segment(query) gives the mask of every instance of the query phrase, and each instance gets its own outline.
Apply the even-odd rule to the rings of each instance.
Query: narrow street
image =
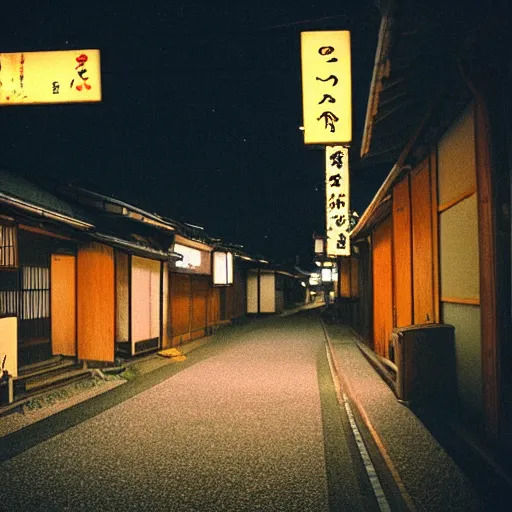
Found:
[[[94,413],[94,399],[66,412],[80,418],[75,425],[54,436],[62,428],[58,415],[17,433],[18,455],[5,458],[1,470],[1,510],[209,510],[268,510],[273,511],[378,510],[378,506],[352,435],[346,415],[337,402],[326,353],[325,340],[318,312],[313,311],[279,318],[270,318],[223,330],[224,334],[192,355],[173,376],[125,400],[121,398],[122,389],[107,393],[112,406],[98,414]],[[47,440],[34,442],[33,435]],[[8,435],[2,442],[11,442]]]
[[[512,94],[511,2],[364,0],[356,2],[112,2],[13,3],[4,19],[0,49],[0,103],[3,131],[0,176],[0,512],[85,511],[495,512],[512,510]]]

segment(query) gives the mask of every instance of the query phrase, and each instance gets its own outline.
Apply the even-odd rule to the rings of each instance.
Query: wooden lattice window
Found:
[[[0,268],[17,268],[18,264],[18,254],[17,231],[16,226],[8,226],[0,224]]]
[[[49,269],[44,267],[34,267],[28,266],[22,268],[22,293],[20,307],[20,319],[29,319],[46,318],[50,316],[50,292]]]
[[[0,315],[17,315],[19,302],[18,297],[18,273],[10,271],[0,271]]]

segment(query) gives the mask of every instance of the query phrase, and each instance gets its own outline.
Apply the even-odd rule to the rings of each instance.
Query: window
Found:
[[[5,272],[0,272],[0,315],[17,315],[18,311],[18,272]]]
[[[201,266],[201,251],[196,249],[185,246],[179,244],[175,244],[174,251],[182,255],[183,259],[175,262],[176,267],[181,268],[190,269],[197,268]]]
[[[42,267],[31,267],[27,266],[22,268],[22,297],[20,305],[20,319],[27,319],[48,318],[50,315],[50,294],[49,269]]]
[[[17,237],[17,230],[16,226],[10,226],[0,225],[0,268],[16,268],[18,264]]]
[[[229,285],[233,284],[233,254],[230,252],[213,252],[213,285]]]
[[[33,267],[27,266],[21,268],[20,272],[6,272],[0,273],[0,314],[5,315],[16,315],[23,320],[27,320],[50,317],[50,292],[49,269],[44,267]]]

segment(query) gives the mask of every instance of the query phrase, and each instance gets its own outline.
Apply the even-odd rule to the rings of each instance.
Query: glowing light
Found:
[[[218,251],[213,253],[213,285],[229,285],[233,283],[233,254],[230,252],[226,252]]]
[[[345,144],[350,142],[352,137],[351,88],[351,72],[350,33],[346,31],[316,31],[301,33],[301,47],[304,144]]]
[[[180,244],[174,244],[174,252],[182,255],[183,259],[175,263],[176,267],[190,269],[195,268],[199,268],[201,265],[201,251],[188,247],[184,246]]]
[[[89,50],[72,50],[10,53],[0,53],[0,105],[36,104],[87,102],[99,102],[102,98],[100,62],[100,50],[87,49]]]

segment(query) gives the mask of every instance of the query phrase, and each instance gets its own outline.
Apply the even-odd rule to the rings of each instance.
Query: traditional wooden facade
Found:
[[[201,241],[181,235],[175,235],[174,251],[182,256],[182,260],[176,260],[169,268],[169,302],[170,324],[169,346],[176,346],[210,334],[215,326],[221,322],[220,288],[212,286],[212,258],[213,246]]]
[[[8,365],[11,375],[17,376],[19,368],[49,359],[54,355],[77,357],[77,255],[84,236],[94,228],[92,221],[84,212],[36,186],[11,174],[1,171],[0,179],[0,315],[16,318],[16,363]]]
[[[282,313],[286,309],[299,305],[304,305],[306,302],[306,288],[301,286],[304,276],[279,268],[274,265],[269,265],[265,262],[263,265],[257,264],[250,267],[247,271],[247,314],[276,313]]]
[[[247,269],[245,264],[247,256],[235,253],[234,265],[233,286],[220,288],[220,304],[221,320],[226,321],[236,321],[242,319],[247,314],[247,296],[246,292],[247,282]]]
[[[178,223],[155,215],[122,201],[80,188],[67,186],[60,188],[60,192],[78,202],[95,216],[97,228],[90,236],[93,240],[81,245],[78,252],[79,263],[77,300],[78,307],[79,359],[113,362],[116,357],[131,357],[169,346],[169,300],[168,263],[180,257],[171,250]]]
[[[507,88],[510,84],[510,45],[502,44],[507,33],[502,22],[506,15],[496,2],[485,2],[457,11],[445,3],[397,0],[381,3],[382,19],[361,154],[368,162],[389,162],[390,172],[352,234],[359,262],[359,304],[352,322],[378,355],[387,360],[393,359],[392,329],[414,325],[449,324],[455,326],[456,386],[460,414],[492,443],[512,448],[511,348],[508,342],[511,338],[510,175],[510,129],[506,121],[511,106]]]

